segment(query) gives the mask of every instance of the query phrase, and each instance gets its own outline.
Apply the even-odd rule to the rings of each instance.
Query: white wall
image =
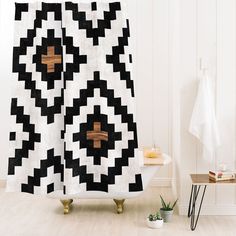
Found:
[[[190,191],[190,182],[189,173],[202,173],[216,167],[218,163],[223,161],[234,168],[236,164],[235,160],[236,118],[236,81],[236,0],[231,0],[127,0],[131,21],[131,32],[133,36],[134,50],[134,78],[136,83],[137,113],[140,146],[150,145],[154,142],[161,147],[163,151],[172,155],[174,161],[173,178],[180,199],[179,204],[181,214],[186,214],[186,210]],[[197,89],[197,79],[200,75],[199,58],[203,58],[203,62],[207,65],[215,85],[214,89],[216,97],[215,106],[222,136],[222,145],[215,154],[213,162],[209,163],[201,159],[201,147],[195,138],[188,133],[188,126]],[[7,166],[8,122],[10,91],[11,55],[13,24],[13,1],[6,1],[0,0],[0,16],[1,54],[0,73],[2,82],[0,89],[1,119],[0,130],[1,134],[0,141],[1,152],[0,163],[0,178],[5,178]],[[232,187],[220,187],[208,189],[203,213],[210,214],[236,214],[236,189]],[[172,169],[170,165],[162,169],[158,174],[156,180],[158,184],[167,184],[172,176]]]
[[[236,53],[236,0],[179,0],[178,9],[179,13],[179,66],[177,76],[171,79],[178,80],[178,84],[174,89],[175,97],[179,102],[173,116],[178,115],[173,133],[174,143],[179,144],[179,148],[174,153],[177,169],[177,176],[179,180],[178,188],[180,197],[180,214],[186,214],[190,188],[190,182],[189,173],[206,173],[209,169],[217,167],[220,162],[224,162],[234,170],[236,162],[235,163],[236,113]],[[196,93],[198,77],[201,75],[200,66],[200,58],[203,58],[204,64],[208,67],[214,87],[215,95],[215,106],[221,134],[222,141],[222,145],[216,152],[212,162],[203,161],[201,154],[202,148],[196,139],[192,136],[187,131],[194,101]],[[229,186],[222,186],[217,188],[209,187],[207,191],[203,210],[203,214],[236,214],[236,191],[235,187]]]

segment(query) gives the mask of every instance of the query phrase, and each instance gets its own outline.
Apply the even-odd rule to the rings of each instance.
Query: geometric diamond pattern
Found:
[[[11,146],[10,151],[7,187],[7,191],[18,191],[36,194],[47,194],[57,190],[67,194],[74,194],[88,191],[123,192],[142,191],[142,181],[137,153],[137,131],[135,119],[134,87],[131,72],[132,56],[129,50],[129,22],[125,16],[120,2],[105,2],[96,1],[88,3],[16,3],[15,20],[15,37],[13,53],[13,76],[16,87],[11,105],[11,129],[9,137]]]

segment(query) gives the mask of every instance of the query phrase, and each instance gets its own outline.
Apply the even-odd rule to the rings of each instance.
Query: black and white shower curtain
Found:
[[[134,88],[131,72],[132,57],[129,45],[129,22],[120,2],[96,1],[87,2],[78,1],[76,2],[50,3],[40,2],[15,4],[15,30],[13,56],[13,71],[14,87],[11,108],[10,152],[7,185],[7,191],[17,191],[38,194],[47,194],[58,190],[66,194],[74,194],[88,191],[119,192],[142,191],[142,182],[137,152],[137,135],[135,119]]]

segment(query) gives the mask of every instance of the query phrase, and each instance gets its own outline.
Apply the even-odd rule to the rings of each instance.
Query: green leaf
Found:
[[[178,200],[177,198],[176,200],[172,206],[172,210],[174,208]]]
[[[162,218],[159,212],[157,212],[156,215],[156,219],[158,220],[162,220]]]
[[[160,196],[163,209],[164,208],[166,208],[167,207],[165,202],[161,195]]]

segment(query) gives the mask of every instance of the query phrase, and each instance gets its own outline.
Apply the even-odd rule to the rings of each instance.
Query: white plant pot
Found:
[[[160,212],[161,216],[165,223],[166,222],[170,222],[172,218],[173,212],[173,210],[166,211],[161,209],[160,208]]]
[[[161,228],[163,225],[163,220],[150,221],[148,217],[146,220],[148,227],[155,229],[157,228]]]

